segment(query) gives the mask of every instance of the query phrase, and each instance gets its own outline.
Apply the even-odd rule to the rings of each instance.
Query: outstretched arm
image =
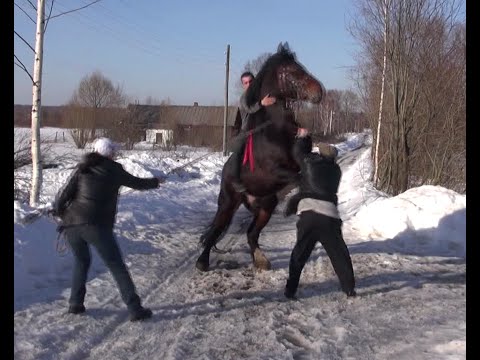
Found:
[[[157,188],[161,182],[159,178],[155,177],[149,178],[140,178],[133,175],[124,170],[122,166],[120,174],[120,184],[127,187],[137,190],[146,190],[150,189]]]

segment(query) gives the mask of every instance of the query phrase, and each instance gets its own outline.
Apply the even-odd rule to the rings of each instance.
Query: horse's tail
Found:
[[[211,222],[207,227],[205,231],[204,231],[200,237],[199,244],[200,246],[205,247],[206,244],[205,244],[207,236],[210,233],[213,226],[213,222]]]
[[[200,236],[199,245],[204,248],[207,244],[208,238],[210,238],[212,234],[213,231],[215,231],[214,222],[211,222],[213,223],[209,224],[203,234]],[[224,237],[228,229],[224,229],[220,234],[213,245],[215,247],[218,242]]]

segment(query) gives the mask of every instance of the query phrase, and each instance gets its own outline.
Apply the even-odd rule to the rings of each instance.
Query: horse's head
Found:
[[[277,52],[268,58],[265,62],[254,81],[250,86],[247,93],[247,103],[254,103],[269,93],[281,100],[301,100],[313,103],[319,103],[325,95],[325,89],[322,83],[314,77],[297,61],[294,53],[290,51],[287,43],[284,44],[280,43]]]

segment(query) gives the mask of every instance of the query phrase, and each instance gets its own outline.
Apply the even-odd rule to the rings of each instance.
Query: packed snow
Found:
[[[153,318],[132,324],[111,275],[92,249],[93,260],[87,285],[86,313],[77,316],[67,313],[73,258],[62,239],[57,239],[55,220],[45,215],[28,224],[25,219],[37,210],[17,200],[14,204],[14,359],[272,359],[466,359],[466,196],[439,186],[420,186],[393,197],[375,190],[371,183],[371,135],[367,133],[349,134],[346,141],[335,145],[339,151],[338,161],[343,171],[338,197],[344,236],[351,254],[356,280],[357,298],[348,298],[340,290],[338,280],[321,245],[317,245],[302,274],[297,301],[286,300],[283,295],[290,254],[296,239],[295,216],[283,217],[284,199],[260,236],[260,245],[273,265],[269,272],[253,269],[246,238],[246,229],[252,217],[243,206],[237,212],[228,233],[217,246],[227,253],[212,253],[209,272],[201,273],[194,266],[199,253],[198,238],[214,216],[222,167],[226,159],[220,152],[184,147],[167,153],[142,142],[132,151],[121,151],[117,160],[126,170],[139,177],[165,175],[168,180],[157,189],[147,191],[121,190],[115,233],[143,304],[153,310]],[[41,137],[49,140],[49,157],[59,166],[45,169],[40,208],[48,208],[81,156],[92,148],[77,150],[64,129],[43,128]],[[28,179],[31,175],[31,166],[25,166],[15,175]]]

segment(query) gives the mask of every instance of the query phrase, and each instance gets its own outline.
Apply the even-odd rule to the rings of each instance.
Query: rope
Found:
[[[56,239],[55,245],[55,249],[58,254],[62,257],[65,256],[68,251],[68,248],[67,243],[64,237],[63,235],[62,237],[62,232],[59,232]]]
[[[60,256],[64,256],[68,252],[68,248],[67,243],[62,234],[63,228],[59,221],[52,215],[52,209],[43,208],[45,209],[38,209],[28,214],[21,222],[25,225],[29,225],[36,221],[41,217],[44,216],[48,219],[52,220],[57,226],[57,230],[58,234],[54,242],[54,246],[55,250]]]
[[[202,159],[213,154],[214,153],[207,153],[187,163],[169,170],[165,175],[165,177],[178,171],[201,160]],[[129,194],[134,191],[136,190],[134,189],[129,189],[129,190],[122,192],[121,195],[124,195]]]
[[[212,153],[207,153],[185,164],[178,167],[172,169],[168,172],[165,174],[167,175],[171,174],[188,166],[195,163],[208,156],[212,155]]]

